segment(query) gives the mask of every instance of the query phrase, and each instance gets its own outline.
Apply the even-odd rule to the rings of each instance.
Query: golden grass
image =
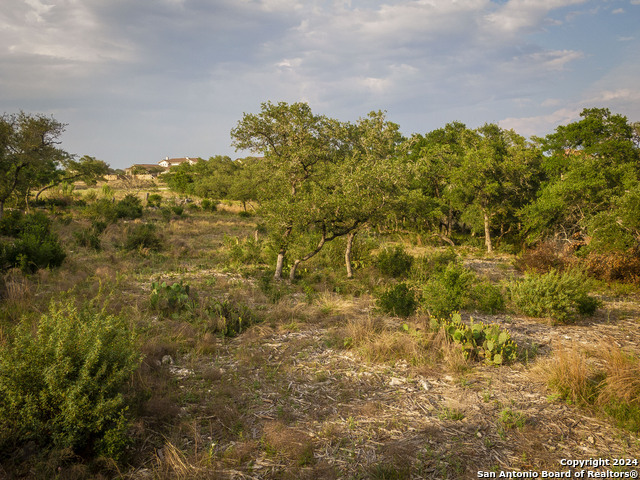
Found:
[[[597,402],[599,406],[604,406],[614,402],[618,402],[622,401],[633,406],[640,407],[640,361],[635,357],[630,356],[620,349],[602,345],[600,348],[601,357],[606,361],[606,378],[601,387]]]
[[[571,403],[582,405],[588,405],[593,401],[597,382],[593,367],[589,365],[588,358],[584,351],[573,348],[563,348],[554,351],[551,357],[538,363],[534,372],[539,378],[544,379],[549,386],[560,394],[563,398]]]

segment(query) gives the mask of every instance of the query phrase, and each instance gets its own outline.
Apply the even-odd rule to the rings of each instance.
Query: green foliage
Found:
[[[415,312],[418,305],[414,291],[408,287],[405,283],[400,283],[389,288],[380,294],[377,303],[378,307],[385,313],[396,316],[407,317],[411,315]]]
[[[250,237],[243,238],[224,236],[224,245],[228,252],[229,258],[233,263],[240,264],[258,264],[263,262],[262,257],[262,243]]]
[[[405,252],[403,246],[397,246],[393,249],[385,248],[376,256],[376,266],[382,274],[395,278],[406,277],[410,271],[413,261],[413,257],[409,254]]]
[[[100,234],[107,228],[107,223],[99,220],[94,220],[90,228],[74,232],[74,237],[78,245],[98,251],[101,250]]]
[[[258,323],[261,320],[245,305],[239,305],[227,300],[222,301],[214,300],[207,308],[206,310],[210,317],[207,327],[215,333],[219,333],[225,336],[233,337],[241,333],[254,324]]]
[[[451,341],[462,345],[466,358],[477,359],[483,359],[486,363],[497,365],[511,362],[517,358],[517,344],[512,340],[509,332],[496,324],[487,325],[483,323],[473,323],[473,319],[469,325],[463,323],[460,314],[452,314],[447,320],[431,317],[431,328],[436,331],[442,329]]]
[[[475,309],[483,313],[494,314],[505,310],[505,300],[500,288],[492,284],[487,281],[483,281],[476,284],[472,287],[469,295]]]
[[[274,279],[271,273],[266,272],[258,278],[258,286],[272,304],[278,303],[289,291],[289,287],[287,285],[275,280]]]
[[[156,208],[160,207],[162,203],[163,198],[161,195],[157,194],[152,194],[147,197],[147,207]]]
[[[201,206],[204,211],[213,212],[217,211],[217,202],[206,198],[202,200],[201,205]]]
[[[53,118],[38,114],[33,115],[22,112],[12,115],[3,114],[0,119],[0,218],[6,201],[11,197],[22,199],[27,198],[32,190],[46,185],[60,177],[62,164],[70,158],[69,154],[58,148],[59,138],[64,131],[65,125],[58,122]]]
[[[169,285],[165,282],[153,281],[151,287],[150,304],[152,309],[159,311],[166,315],[186,309],[194,303],[190,299],[190,286],[181,281]]]
[[[639,178],[637,166],[640,159],[640,151],[632,127],[624,116],[613,114],[607,109],[583,109],[580,121],[557,127],[556,132],[538,140],[542,148],[547,154],[544,158],[543,165],[548,179],[539,191],[536,200],[521,210],[521,217],[531,239],[535,240],[554,235],[595,235],[596,239],[603,246],[610,242],[618,247],[630,240],[629,229],[638,221],[632,215],[628,224],[625,213],[633,210],[633,192],[638,186]],[[629,204],[619,203],[629,193]],[[626,234],[618,236],[615,231]]]
[[[458,256],[452,247],[445,250],[439,250],[429,254],[419,257],[413,262],[410,274],[410,278],[415,281],[421,283],[425,282],[434,275],[441,274],[450,263],[459,263]]]
[[[181,205],[173,205],[170,207],[172,212],[177,216],[179,217],[183,215],[184,213],[184,207]]]
[[[97,233],[91,229],[83,229],[73,233],[76,243],[80,246],[92,249],[98,251],[101,249],[101,244],[100,239]]]
[[[44,448],[69,448],[75,451],[88,450],[117,459],[128,442],[125,398],[123,394],[127,383],[140,362],[141,356],[135,347],[134,335],[124,320],[104,313],[78,309],[68,304],[52,304],[48,313],[42,316],[35,334],[29,324],[23,323],[16,330],[14,339],[0,351],[0,444],[5,452],[32,440]]]
[[[160,251],[163,247],[163,243],[161,237],[156,232],[155,224],[139,224],[131,227],[128,232],[127,237],[123,245],[124,249],[129,251],[146,249],[155,252]]]
[[[66,255],[56,236],[50,229],[50,221],[46,215],[40,212],[23,216],[20,212],[13,212],[0,223],[1,234],[15,237],[14,241],[0,242],[0,270],[14,267],[18,267],[26,273],[32,273],[41,268],[57,267],[61,265]]]
[[[541,275],[529,273],[522,280],[510,282],[509,289],[511,299],[517,309],[524,314],[533,317],[549,317],[560,323],[570,323],[579,315],[592,315],[599,306],[601,302],[596,298],[589,296],[589,283],[584,274],[576,271],[561,273],[553,270],[548,273]]]
[[[90,217],[97,221],[103,221],[107,223],[115,223],[118,217],[115,205],[111,199],[105,198],[100,198],[86,207],[86,211],[89,217]]]
[[[475,275],[460,264],[456,263],[449,263],[445,268],[440,271],[434,273],[422,286],[422,304],[431,316],[442,317],[449,315],[451,312],[459,310],[469,305],[471,289],[475,279]]]
[[[516,429],[521,429],[528,423],[528,418],[524,413],[515,411],[510,408],[505,408],[500,412],[499,417],[499,421],[500,425],[503,430]]]
[[[136,196],[132,194],[127,194],[123,199],[116,203],[115,207],[116,217],[126,219],[136,219],[142,217],[143,212],[143,208],[141,200]]]

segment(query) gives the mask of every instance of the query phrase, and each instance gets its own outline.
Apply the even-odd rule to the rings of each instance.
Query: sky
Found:
[[[352,122],[372,111],[386,110],[388,119],[399,124],[403,134],[426,133],[457,120],[472,128],[493,122],[526,136],[551,134],[557,126],[577,120],[583,108],[602,107],[627,116],[630,121],[640,121],[640,0],[244,0],[0,0],[0,114],[23,112],[50,115],[67,126],[60,146],[71,154],[93,156],[119,169],[138,163],[156,163],[166,157],[246,156],[250,152],[234,151],[229,134],[245,113],[259,113],[262,102],[307,102],[314,113]]]

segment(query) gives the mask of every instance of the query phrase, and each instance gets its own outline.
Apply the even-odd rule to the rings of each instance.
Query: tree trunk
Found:
[[[4,208],[5,200],[0,200],[0,219],[4,218],[3,217],[4,212]]]
[[[353,241],[358,231],[353,231],[348,234],[346,247],[345,254],[345,262],[347,273],[347,278],[353,278],[353,274],[351,260],[351,256]]]
[[[311,258],[321,250],[326,241],[326,236],[323,231],[322,237],[316,248],[300,259],[296,259],[290,270],[289,280],[292,284],[294,282],[295,278],[296,271],[299,264]],[[336,237],[331,237],[334,238]]]
[[[483,209],[484,220],[485,238],[485,243],[487,248],[487,252],[492,253],[493,251],[490,233],[490,219],[488,214],[487,214],[486,210]]]
[[[276,280],[281,280],[282,276],[282,272],[284,263],[285,250],[283,247],[278,253],[276,268],[274,276],[275,281]]]

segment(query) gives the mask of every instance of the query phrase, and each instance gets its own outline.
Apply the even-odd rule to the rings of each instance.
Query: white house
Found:
[[[169,168],[173,166],[178,166],[186,162],[192,165],[196,163],[200,159],[196,158],[185,157],[177,158],[172,158],[166,157],[165,159],[159,162],[160,167]]]

